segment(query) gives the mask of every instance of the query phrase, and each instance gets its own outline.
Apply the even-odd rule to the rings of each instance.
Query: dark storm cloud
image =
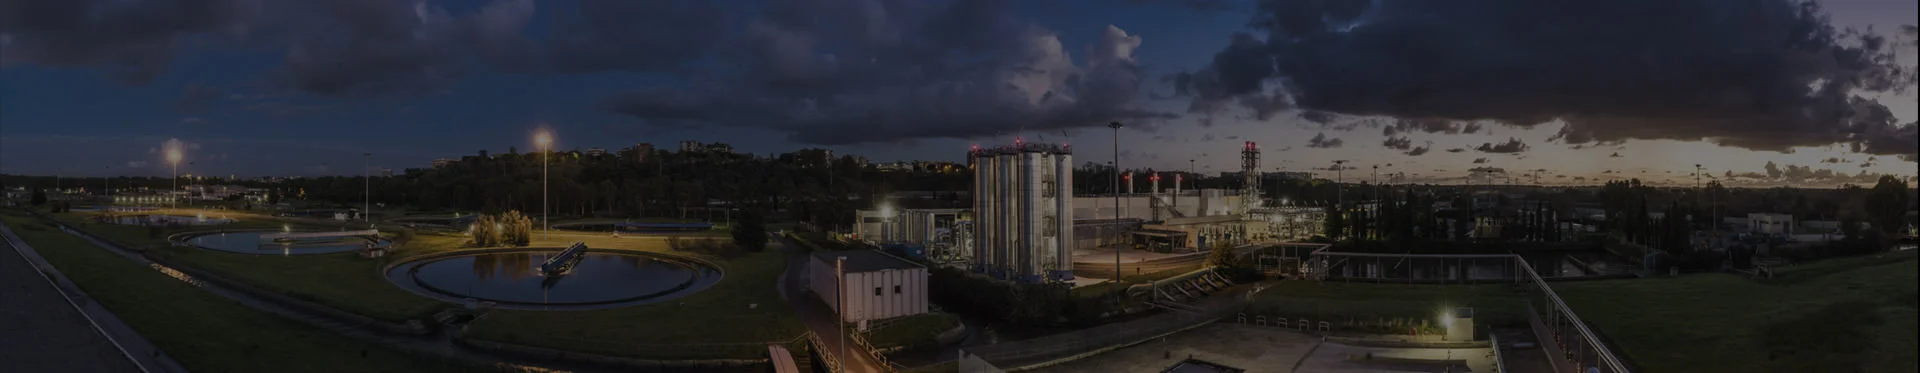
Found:
[[[243,1],[237,0],[32,1],[0,0],[0,67],[31,65],[104,68],[129,81],[144,81],[166,71],[177,52],[197,46],[236,46],[284,57],[267,80],[291,91],[338,97],[393,93],[422,94],[439,91],[468,75],[485,71],[560,74],[616,71],[667,74],[676,78],[666,86],[641,87],[605,100],[604,107],[656,126],[756,126],[788,132],[801,142],[843,144],[931,137],[971,137],[1100,125],[1117,120],[1137,129],[1149,129],[1176,115],[1141,108],[1142,74],[1134,56],[1143,39],[1110,25],[1089,45],[1063,45],[1054,31],[1016,17],[1011,1],[874,2],[843,0],[770,0],[747,12],[706,1],[580,0],[575,7],[553,6],[540,13],[532,0],[491,0],[472,7],[443,7],[424,1],[352,0]],[[1235,90],[1225,100],[1265,110],[1256,114],[1268,118],[1291,106],[1283,95],[1244,95]],[[528,23],[537,15],[554,19],[546,30],[531,30]]]
[[[578,22],[555,22],[552,36],[544,44],[542,61],[552,70],[562,72],[633,71],[646,72],[683,68],[690,61],[713,50],[739,20],[730,18],[722,10],[723,5],[704,0],[643,1],[613,0],[580,0],[578,13],[572,15]]]
[[[1460,153],[1466,151],[1466,149],[1462,148],[1451,148],[1446,150],[1447,152],[1452,153]]]
[[[1522,152],[1528,150],[1528,145],[1516,138],[1511,138],[1506,142],[1497,144],[1491,143],[1484,143],[1474,149],[1478,151],[1489,153],[1496,153],[1509,154]]]
[[[1185,79],[1194,105],[1214,108],[1238,95],[1285,95],[1299,109],[1358,115],[1495,121],[1521,127],[1562,120],[1567,143],[1643,139],[1706,140],[1728,146],[1774,151],[1849,142],[1872,154],[1914,155],[1913,126],[1899,126],[1885,106],[1861,95],[1900,90],[1914,85],[1912,68],[1895,63],[1893,46],[1881,35],[1833,28],[1816,2],[1688,0],[1495,1],[1487,2],[1262,0],[1252,23],[1265,37],[1237,35],[1207,68],[1181,75],[1204,78]]]
[[[1399,119],[1390,124],[1383,126],[1385,135],[1392,136],[1398,133],[1409,133],[1413,132],[1455,134],[1462,133],[1462,127],[1460,123],[1442,119]]]
[[[191,83],[186,85],[175,105],[180,111],[190,113],[197,113],[205,110],[209,102],[215,99],[219,95],[219,90],[215,88],[194,83]]]
[[[1389,137],[1382,142],[1382,146],[1392,149],[1401,150],[1406,150],[1412,147],[1412,140],[1406,137]]]
[[[532,0],[505,0],[488,3],[474,11],[456,15],[426,3],[373,0],[245,1],[239,0],[157,0],[137,1],[95,0],[25,1],[0,1],[0,33],[9,37],[0,43],[0,66],[34,65],[102,68],[127,81],[139,83],[165,72],[176,55],[190,46],[226,44],[253,47],[285,54],[275,80],[294,89],[325,95],[421,88],[453,79],[464,67],[461,58],[475,56],[506,59],[527,53],[519,33],[533,13]]]
[[[7,35],[0,43],[0,68],[26,64],[69,67],[98,67],[106,69],[116,78],[127,82],[144,83],[167,70],[176,53],[178,39],[191,35],[242,32],[233,28],[250,19],[248,1],[136,1],[78,0],[39,1],[33,0],[0,0],[0,34]]]
[[[1425,154],[1430,151],[1431,145],[1429,144],[1423,146],[1415,147],[1405,153],[1405,155],[1412,156],[1420,156]]]
[[[1106,125],[1117,120],[1135,128],[1149,128],[1176,115],[1145,110],[1140,107],[1142,76],[1133,56],[1143,39],[1109,25],[1075,63],[1054,32],[1015,17],[1007,1],[860,3],[837,1],[775,1],[770,2],[765,18],[745,20],[741,36],[727,41],[730,53],[719,55],[729,67],[724,73],[692,77],[692,87],[660,87],[640,90],[609,100],[608,108],[654,125],[681,126],[725,125],[761,127],[790,132],[797,141],[821,144],[850,144],[933,137],[969,138],[1016,132]]]
[[[1475,158],[1472,163],[1477,164],[1483,164],[1488,163],[1488,159],[1486,158]]]
[[[1328,138],[1324,132],[1321,132],[1309,140],[1308,147],[1313,148],[1337,148],[1343,145],[1344,143],[1343,139],[1333,138]]]
[[[1125,0],[1125,4],[1136,5],[1171,5],[1204,12],[1244,10],[1250,9],[1248,1],[1238,0]]]
[[[1308,121],[1324,125],[1330,123],[1338,118],[1338,115],[1328,112],[1313,110],[1309,110],[1303,111],[1298,115],[1301,119],[1309,120]]]

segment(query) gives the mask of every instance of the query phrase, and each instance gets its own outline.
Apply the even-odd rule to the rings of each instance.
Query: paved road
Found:
[[[3,370],[22,372],[142,372],[135,364],[83,314],[71,303],[4,237],[0,237],[0,336],[0,362],[6,362]],[[81,302],[91,302],[86,298],[80,298]]]
[[[841,339],[839,334],[842,330],[836,321],[834,312],[824,303],[805,289],[807,262],[810,256],[796,244],[791,243],[788,239],[781,238],[781,245],[789,254],[782,289],[783,294],[803,324],[819,338],[825,355],[839,355]],[[887,372],[869,353],[849,340],[845,349],[847,358],[840,359],[847,362],[845,372],[855,373],[878,372]]]

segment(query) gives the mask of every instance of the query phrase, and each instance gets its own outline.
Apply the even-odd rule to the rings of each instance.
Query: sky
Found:
[[[1234,172],[1244,141],[1258,142],[1265,170],[1312,171],[1358,180],[1399,173],[1408,181],[1458,183],[1472,168],[1500,169],[1525,181],[1565,185],[1628,178],[1691,184],[1696,163],[1712,178],[1743,186],[1868,184],[1881,173],[1912,178],[1916,168],[1916,39],[1908,29],[1920,11],[1915,1],[1827,0],[1807,9],[1782,0],[1378,1],[1345,2],[1220,0],[946,1],[765,0],[683,1],[98,0],[46,1],[0,0],[0,174],[168,175],[163,148],[184,149],[183,174],[262,176],[354,175],[366,168],[425,168],[432,159],[533,147],[532,132],[553,130],[556,149],[621,148],[644,142],[671,149],[681,140],[730,143],[739,151],[768,154],[815,146],[876,160],[962,160],[969,146],[1034,141],[1070,143],[1082,161],[1107,162],[1117,155],[1122,167]]]

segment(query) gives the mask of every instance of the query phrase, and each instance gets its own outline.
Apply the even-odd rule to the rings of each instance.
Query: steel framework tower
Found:
[[[1242,157],[1243,191],[1242,201],[1245,206],[1242,211],[1248,211],[1261,207],[1261,178],[1259,172],[1259,166],[1261,154],[1255,142],[1247,141],[1241,153]]]

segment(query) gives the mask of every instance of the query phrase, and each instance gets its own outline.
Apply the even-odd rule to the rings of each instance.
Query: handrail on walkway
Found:
[[[1524,258],[1517,254],[1408,254],[1331,252],[1331,244],[1311,252],[1315,257],[1328,256],[1425,258],[1505,258],[1514,260],[1518,267],[1525,270],[1526,279],[1538,287],[1555,308],[1548,312],[1558,311],[1562,313],[1579,334],[1597,354],[1601,364],[1611,373],[1632,373],[1621,359],[1610,350],[1607,346],[1577,315]]]

